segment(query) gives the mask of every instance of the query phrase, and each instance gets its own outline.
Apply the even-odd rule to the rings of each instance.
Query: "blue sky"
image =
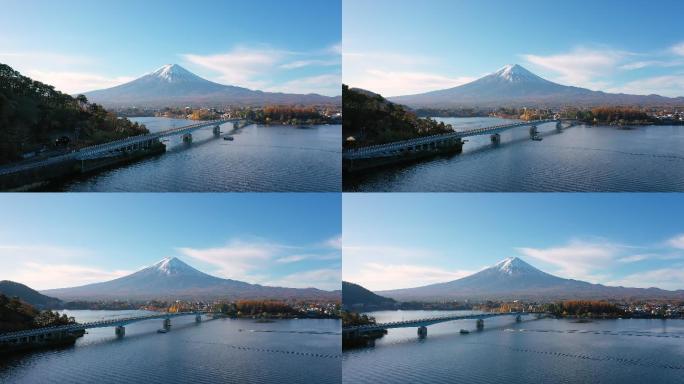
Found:
[[[390,96],[428,91],[459,85],[495,71],[508,63],[518,63],[541,76],[556,82],[599,90],[640,94],[658,93],[667,96],[684,96],[684,31],[681,27],[684,3],[678,0],[579,0],[567,1],[525,0],[513,2],[502,0],[374,0],[343,0],[343,81],[348,84],[373,90]]]
[[[15,280],[37,289],[55,288],[109,280],[151,265],[165,257],[177,257],[205,273],[255,283],[294,287],[340,288],[340,269],[341,197],[337,194],[260,194],[6,194],[0,197],[0,210],[4,219],[0,222],[0,280]]]
[[[410,287],[453,280],[478,271],[508,257],[516,256],[544,271],[560,276],[598,283],[636,287],[655,286],[666,289],[684,289],[684,197],[679,194],[344,194],[343,202],[343,279],[361,284],[375,290]]]
[[[63,1],[43,0],[3,0],[0,15],[0,62],[8,64],[23,73],[69,93],[74,93],[109,87],[131,80],[167,64],[177,63],[203,77],[221,83],[265,90],[304,93],[315,92],[330,95],[340,95],[341,57],[341,5],[339,0],[256,0],[244,1],[200,0],[191,2],[175,0],[128,0],[106,1],[78,0]]]

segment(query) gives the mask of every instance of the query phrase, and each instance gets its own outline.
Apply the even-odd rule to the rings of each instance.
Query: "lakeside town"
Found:
[[[342,111],[341,106],[327,105],[294,106],[284,105],[268,105],[263,107],[255,106],[227,106],[222,108],[210,107],[195,107],[187,106],[183,108],[174,107],[156,108],[132,108],[116,109],[115,113],[122,117],[159,117],[203,121],[225,119],[245,119],[259,124],[298,125],[342,124]]]

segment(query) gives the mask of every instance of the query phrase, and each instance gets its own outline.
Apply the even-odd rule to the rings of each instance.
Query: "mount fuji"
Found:
[[[490,300],[526,299],[539,300],[585,299],[684,299],[684,290],[670,291],[654,288],[636,288],[614,287],[590,283],[578,280],[561,278],[541,271],[517,257],[504,259],[495,265],[469,276],[449,282],[428,285],[421,287],[375,292],[380,295],[398,300],[406,301],[415,300],[421,301],[430,300],[460,300],[467,299]]]
[[[132,274],[110,281],[69,288],[51,289],[43,292],[66,301],[81,300],[140,300],[163,299],[260,299],[339,299],[339,292],[324,291],[314,288],[307,288],[303,289],[265,286],[216,277],[202,272],[190,266],[177,258],[165,258],[157,263]]]
[[[215,107],[229,105],[256,105],[275,104],[294,105],[298,104],[311,105],[331,105],[340,103],[340,97],[329,97],[316,94],[294,94],[265,92],[241,87],[220,84],[202,78],[176,64],[168,64],[133,81],[107,89],[93,91],[84,93],[88,100],[109,107],[167,107],[208,106]]]
[[[670,98],[657,95],[645,95],[613,94],[572,86],[561,85],[539,77],[518,64],[509,64],[495,72],[469,83],[452,88],[419,94],[387,98],[391,101],[413,107],[482,107],[523,106],[556,107],[569,105],[576,106],[621,105],[679,105],[684,104],[684,97]]]

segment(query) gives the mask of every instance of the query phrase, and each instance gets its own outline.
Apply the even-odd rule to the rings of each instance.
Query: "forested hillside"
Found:
[[[44,327],[70,324],[75,322],[75,319],[47,310],[43,311],[39,311],[31,305],[21,301],[16,297],[10,298],[0,293],[0,333],[10,332],[29,329]]]
[[[381,96],[368,91],[350,88],[343,84],[343,135],[344,139],[354,138],[350,140],[345,140],[345,146],[348,147],[353,145],[362,146],[372,145],[441,133],[452,132],[451,127],[428,118],[418,118],[414,112],[408,110],[402,105],[391,103]]]
[[[47,152],[55,150],[64,151],[92,144],[96,144],[148,132],[144,126],[116,116],[97,104],[89,103],[85,96],[80,95],[76,98],[58,91],[54,87],[31,79],[22,75],[7,65],[0,64],[0,164],[20,160],[24,154],[36,152]],[[55,141],[62,137],[60,143]]]

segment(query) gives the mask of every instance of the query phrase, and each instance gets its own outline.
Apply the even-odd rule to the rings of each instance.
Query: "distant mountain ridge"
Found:
[[[23,284],[7,280],[0,281],[0,293],[10,298],[14,297],[18,297],[19,299],[40,309],[48,309],[60,307],[62,303],[58,298],[46,296],[31,288]]]
[[[397,302],[393,299],[378,295],[365,288],[360,285],[344,281],[342,283],[342,303],[345,308],[358,308],[367,309],[380,308],[394,305]]]
[[[584,88],[562,85],[543,79],[517,64],[509,64],[493,73],[466,84],[451,88],[418,94],[393,97],[387,98],[391,101],[413,107],[439,108],[460,107],[551,107],[573,106],[584,107],[610,105],[684,105],[684,97],[670,98],[657,95],[632,95],[620,93],[616,94],[594,91]]]
[[[206,106],[215,107],[229,105],[252,106],[262,106],[268,104],[299,105],[337,105],[341,103],[340,97],[330,97],[317,94],[297,94],[266,92],[228,85],[219,84],[202,78],[194,74],[177,64],[168,64],[152,72],[127,83],[107,89],[92,91],[84,93],[88,100],[109,107],[183,107],[187,106],[196,107]]]
[[[540,300],[583,299],[684,299],[684,290],[672,291],[663,290],[658,288],[637,288],[613,287],[558,277],[542,271],[516,257],[505,259],[493,266],[466,277],[452,281],[419,287],[375,292],[378,294],[402,301],[419,300],[425,301],[442,300],[462,300],[467,299],[490,300],[525,299]]]
[[[44,293],[66,300],[138,300],[165,299],[195,299],[199,300],[224,299],[339,299],[339,292],[326,291],[313,288],[290,288],[265,286],[216,277],[202,272],[188,265],[177,258],[165,258],[157,263],[134,273],[114,280],[76,287],[45,290]]]

